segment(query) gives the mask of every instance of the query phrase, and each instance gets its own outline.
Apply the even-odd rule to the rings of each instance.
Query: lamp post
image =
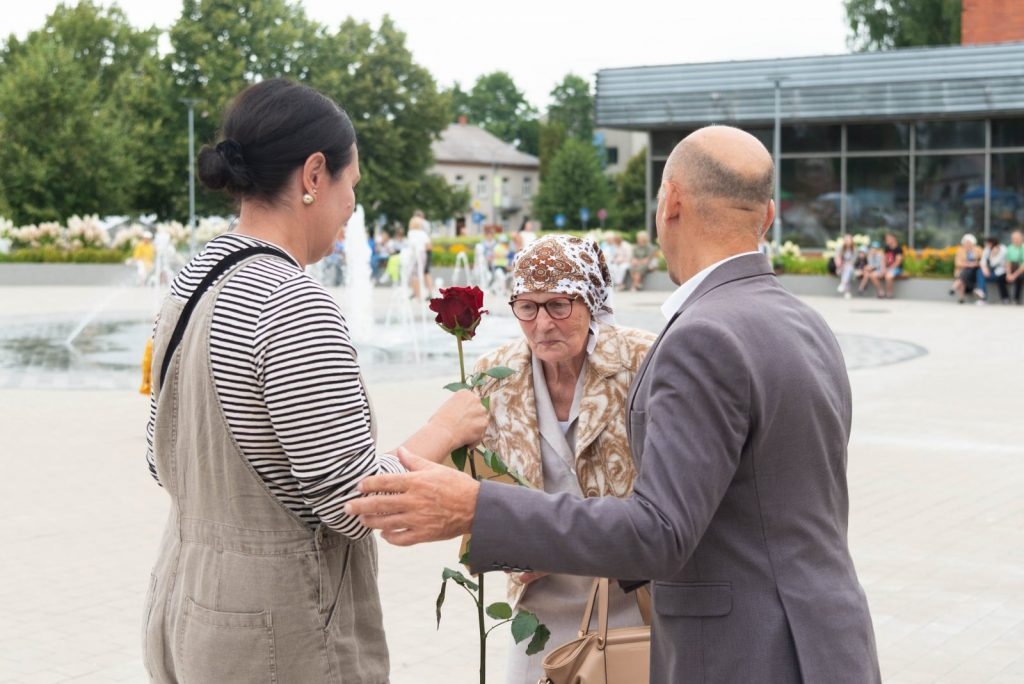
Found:
[[[189,169],[189,220],[190,242],[190,256],[194,256],[196,252],[196,230],[195,207],[195,166],[194,133],[194,106],[202,100],[195,98],[183,98],[179,100],[188,107],[188,121]]]

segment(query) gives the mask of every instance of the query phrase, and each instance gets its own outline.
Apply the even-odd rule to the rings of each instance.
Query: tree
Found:
[[[625,170],[616,176],[614,180],[616,193],[615,204],[617,212],[615,218],[618,224],[625,230],[631,231],[646,228],[647,200],[646,177],[646,149],[643,149],[629,160]]]
[[[72,7],[61,5],[47,19],[43,28],[30,33],[22,42],[12,37],[0,51],[0,137],[5,142],[0,148],[0,182],[14,218],[18,223],[65,219],[72,214],[97,213],[134,213],[135,181],[139,174],[131,128],[119,85],[135,78],[144,59],[156,59],[156,30],[135,31],[118,8],[103,9],[88,1]]]
[[[130,184],[135,175],[134,163],[126,149],[127,131],[116,110],[103,105],[99,83],[72,51],[58,42],[29,41],[5,66],[0,83],[0,168],[2,186],[15,223],[28,223],[63,220],[74,214],[109,214],[130,212]]]
[[[110,93],[118,79],[124,74],[132,72],[143,56],[155,51],[158,34],[157,29],[139,31],[132,27],[123,11],[115,5],[108,8],[101,8],[90,0],[82,0],[73,6],[61,4],[48,16],[42,29],[29,33],[23,42],[12,36],[0,54],[0,58],[4,63],[16,58],[40,43],[58,43],[70,52],[88,77],[99,80],[100,92],[105,96]]]
[[[540,125],[539,142],[539,152],[540,166],[539,173],[542,180],[546,177],[552,161],[562,148],[567,138],[565,127],[561,122],[549,122]]]
[[[115,85],[115,98],[125,118],[128,132],[126,143],[128,153],[136,163],[137,171],[131,187],[133,214],[155,214],[159,217],[185,219],[188,215],[188,138],[187,107],[180,102],[169,63],[154,53],[141,58],[135,73],[123,76]]]
[[[452,114],[450,120],[451,122],[456,123],[464,116],[468,119],[472,115],[471,106],[470,93],[462,89],[461,85],[456,81],[451,88],[444,91],[445,95],[450,98]]]
[[[846,16],[851,32],[847,42],[851,48],[858,50],[871,50],[923,46],[960,44],[962,0],[844,0]]]
[[[319,45],[315,61],[311,61],[309,84],[321,90],[341,104],[353,120],[359,141],[361,176],[357,196],[371,217],[383,214],[395,220],[406,221],[418,207],[430,216],[447,218],[468,206],[468,199],[441,179],[427,174],[434,163],[431,145],[450,122],[451,98],[438,92],[435,80],[427,70],[414,62],[405,42],[405,36],[386,15],[376,31],[370,24],[349,18],[340,26],[337,33]]]
[[[307,18],[301,5],[281,0],[250,0],[242,4],[232,0],[184,0],[181,17],[170,29],[169,36],[174,49],[169,61],[174,77],[172,97],[178,110],[176,126],[187,136],[185,106],[178,101],[182,98],[199,99],[195,120],[196,146],[213,139],[230,99],[246,86],[263,79],[284,76],[302,81],[309,75],[311,63],[326,44],[323,26]],[[198,214],[221,214],[231,211],[230,201],[223,194],[206,192],[201,187],[197,189]],[[183,142],[174,148],[187,154],[187,143]],[[187,161],[180,168],[186,180]],[[187,189],[187,180],[180,187]],[[346,68],[343,63],[334,68]]]
[[[590,84],[584,79],[573,74],[567,74],[562,81],[551,92],[552,103],[548,109],[548,124],[560,123],[568,136],[587,142],[592,141],[594,128],[594,99],[590,90]]]
[[[553,159],[547,175],[543,178],[533,212],[546,226],[554,226],[554,216],[560,213],[566,216],[568,226],[578,225],[580,209],[585,208],[589,211],[591,226],[596,222],[596,212],[602,208],[609,209],[610,191],[608,181],[602,170],[597,152],[591,143],[569,138]]]
[[[508,73],[501,71],[497,71],[478,78],[470,93],[468,103],[469,122],[481,127],[506,142],[513,144],[525,151],[523,144],[530,132],[527,122],[536,119],[536,110],[529,104]]]

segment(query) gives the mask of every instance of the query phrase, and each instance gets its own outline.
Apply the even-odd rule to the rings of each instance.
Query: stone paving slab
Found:
[[[851,547],[872,608],[885,682],[1024,682],[1024,447],[1019,390],[1024,373],[1018,354],[1024,309],[956,306],[944,303],[807,298],[826,317],[845,347],[854,393],[854,429],[850,447]],[[150,479],[143,461],[147,400],[130,389],[0,389],[0,452],[5,471],[0,488],[0,682],[143,682],[139,632],[142,599],[167,509],[166,496]],[[440,630],[434,628],[434,605],[442,566],[455,564],[456,544],[449,542],[404,550],[381,543],[381,588],[395,684],[476,682],[475,618],[468,597],[450,591]],[[449,376],[389,377],[383,372],[370,383],[385,446],[397,444],[426,418],[443,398]],[[0,288],[0,327],[28,316],[81,316],[110,292],[101,288]],[[658,307],[665,293],[617,294],[620,317],[627,324],[653,328],[660,325]],[[157,301],[150,290],[123,290],[110,303],[111,308],[151,317]],[[500,682],[506,639],[491,638],[489,682]],[[498,596],[501,580],[494,577],[490,596]],[[387,293],[376,292],[377,305],[385,306]],[[500,312],[503,303],[488,301],[486,306]]]

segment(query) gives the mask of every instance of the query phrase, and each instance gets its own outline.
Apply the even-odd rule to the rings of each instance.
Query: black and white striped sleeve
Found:
[[[323,523],[351,538],[360,539],[370,531],[342,511],[344,503],[359,496],[355,486],[366,476],[386,472],[403,472],[403,468],[393,455],[378,455],[371,431],[369,405],[362,385],[354,349],[337,303],[321,288],[302,273],[282,282],[265,302],[256,328],[254,355],[257,381],[261,384],[270,420],[305,502]]]

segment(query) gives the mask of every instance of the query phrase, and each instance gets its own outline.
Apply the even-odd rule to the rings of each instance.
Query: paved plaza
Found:
[[[1024,430],[1022,426],[1024,366],[1019,352],[1024,308],[959,306],[951,303],[808,297],[838,334],[846,355],[854,394],[854,426],[849,458],[851,547],[872,611],[885,682],[1018,683],[1024,681]],[[111,326],[111,339],[137,344],[140,359],[146,325],[117,328],[112,319],[146,323],[156,311],[156,294],[143,288],[0,287],[0,367],[0,451],[4,473],[0,488],[0,682],[143,682],[140,627],[142,604],[169,500],[150,478],[144,463],[147,399],[135,392],[136,370],[103,361],[107,342],[81,343],[90,362],[76,367],[60,344],[86,317]],[[434,608],[442,567],[456,565],[457,545],[453,542],[403,549],[380,545],[380,583],[395,684],[476,682],[476,625],[469,596],[450,588],[440,629],[435,629]],[[456,371],[454,359],[433,358],[426,363],[374,358],[366,373],[385,448],[399,443],[432,413]],[[619,322],[655,330],[661,325],[659,306],[667,292],[617,294]],[[490,640],[490,682],[500,682],[507,641],[498,631]],[[490,298],[486,305],[495,313],[481,325],[515,332],[501,299]],[[378,315],[395,300],[387,289],[373,292]],[[503,577],[488,576],[489,598],[502,594]]]

